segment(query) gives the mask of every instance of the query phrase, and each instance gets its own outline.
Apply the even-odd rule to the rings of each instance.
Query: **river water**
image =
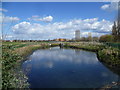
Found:
[[[120,77],[120,76],[114,73],[104,66],[97,58],[96,54],[93,52],[86,51],[74,49],[61,49],[58,47],[52,47],[54,48],[47,49],[37,50],[32,53],[24,63],[23,61],[22,68],[23,72],[27,75],[29,84],[30,84],[30,88],[99,88],[112,83],[113,82],[117,82]]]

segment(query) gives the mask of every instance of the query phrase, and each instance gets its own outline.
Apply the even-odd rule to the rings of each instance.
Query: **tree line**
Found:
[[[79,40],[75,40],[78,41],[88,41],[86,42],[90,41],[94,41],[105,42],[120,42],[120,19],[118,19],[118,20],[114,22],[112,29],[111,34],[101,35],[103,36],[98,37],[94,37],[90,36],[86,37],[81,37],[81,39]]]
[[[99,40],[101,42],[120,42],[120,20],[116,20],[118,21],[115,21],[113,25],[111,34],[107,35],[102,35]]]

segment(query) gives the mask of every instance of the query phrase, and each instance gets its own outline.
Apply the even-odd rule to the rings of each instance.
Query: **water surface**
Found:
[[[112,72],[101,63],[99,62],[95,53],[81,50],[71,49],[60,49],[59,47],[55,47],[53,48],[41,50],[36,50],[33,54],[29,56],[28,60],[27,60],[22,64],[22,68],[24,72],[27,76],[28,77],[28,81],[30,84],[30,88],[97,88],[102,87],[105,85],[110,84],[114,81],[115,82],[117,82],[120,77]]]

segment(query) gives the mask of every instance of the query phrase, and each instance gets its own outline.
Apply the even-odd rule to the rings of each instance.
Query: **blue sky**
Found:
[[[107,33],[104,33],[104,31],[108,33],[110,33],[110,30],[102,30],[104,27],[104,29],[108,28],[106,26],[109,25],[108,26],[112,24],[115,19],[116,15],[116,10],[112,9],[113,7],[114,9],[114,4],[112,4],[109,2],[15,2],[4,2],[2,8],[8,11],[4,12],[6,11],[3,11],[4,16],[15,17],[19,18],[19,20],[10,26],[10,22],[8,23],[7,23],[6,27],[10,27],[10,31],[5,28],[9,35],[9,33],[11,33],[11,37],[15,36],[19,36],[18,38],[24,37],[24,39],[28,39],[30,37],[26,37],[25,34],[27,34],[33,39],[47,39],[62,38],[66,38],[71,39],[69,38],[74,38],[74,30],[76,29],[80,29],[82,33],[83,31],[83,36],[86,36],[87,32],[94,32],[100,33],[99,36]],[[17,27],[21,25],[23,25],[21,31],[21,29]],[[113,5],[112,8],[109,9],[110,4],[111,5]],[[87,28],[85,28],[85,25],[88,25],[89,27]],[[90,27],[90,25],[92,25],[93,28],[88,28]],[[107,23],[106,24],[108,25],[104,26],[103,24]],[[28,29],[24,28],[27,27],[24,25],[27,25]],[[69,31],[70,33],[66,35],[65,33],[68,33]],[[37,30],[39,32],[37,36]],[[52,33],[49,32],[53,32],[53,35],[49,35],[52,34]],[[39,34],[41,37],[38,38]],[[84,27],[81,27],[82,24]],[[91,22],[92,21],[93,24],[91,24]],[[36,24],[40,24],[38,25],[36,26]],[[55,28],[56,30],[52,29]],[[32,28],[32,30],[29,29]],[[56,34],[59,33],[59,35]],[[34,27],[37,27],[37,29],[36,28]],[[50,29],[52,30],[47,30]],[[98,32],[97,31],[98,28]],[[55,33],[55,37],[54,35]]]
[[[16,16],[22,19],[22,20],[32,16],[32,15],[36,15],[45,16],[50,15],[56,18],[55,19],[54,21],[59,21],[72,19],[76,18],[80,18],[84,19],[87,18],[91,18],[98,17],[100,19],[113,20],[116,13],[115,11],[113,12],[105,12],[105,11],[101,9],[101,6],[105,4],[109,4],[111,2],[74,2],[76,3],[70,2],[65,2],[67,3],[63,2],[63,3],[61,2],[57,3],[49,2],[45,3],[47,2],[25,2],[27,3],[23,2],[15,2],[17,3],[9,2],[11,3],[5,2],[7,3],[3,3],[3,8],[7,9],[10,12],[5,13],[6,15],[11,16]]]

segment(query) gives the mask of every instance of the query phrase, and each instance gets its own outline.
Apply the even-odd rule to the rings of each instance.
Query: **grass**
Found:
[[[29,84],[27,82],[27,78],[20,69],[20,63],[23,59],[24,61],[24,58],[35,50],[38,49],[44,48],[48,48],[49,46],[48,44],[44,43],[24,43],[18,42],[16,43],[12,42],[14,43],[10,42],[12,43],[8,42],[10,43],[6,42],[8,43],[3,43],[2,48],[2,60],[1,58],[2,64],[2,87],[3,89],[12,88],[28,88],[29,86]]]

